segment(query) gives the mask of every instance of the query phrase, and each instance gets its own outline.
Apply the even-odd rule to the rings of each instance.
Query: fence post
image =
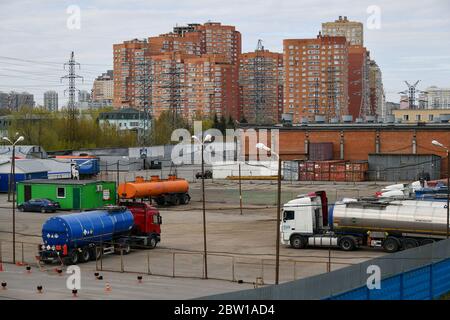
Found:
[[[205,276],[205,265],[206,264],[202,263],[202,277],[204,280]],[[202,261],[205,261],[204,257],[204,253],[200,254],[202,255]]]
[[[150,275],[151,275],[150,263],[150,259],[149,252],[147,252],[147,274]]]
[[[233,255],[232,260],[232,282],[235,282],[235,258]]]
[[[103,271],[103,245],[102,243],[100,250],[102,250],[100,257],[100,270]]]
[[[264,259],[261,259],[261,278],[264,279]]]
[[[121,246],[120,251],[120,257],[121,271],[123,274],[124,270],[123,257],[123,249]]]
[[[293,269],[294,279],[293,279],[295,282],[296,278],[296,261],[294,261],[294,271]]]
[[[173,268],[172,273],[172,277],[175,277],[175,252],[172,252],[172,264]]]
[[[96,267],[96,271],[98,271],[98,248],[99,250],[98,246],[95,246],[95,257]]]

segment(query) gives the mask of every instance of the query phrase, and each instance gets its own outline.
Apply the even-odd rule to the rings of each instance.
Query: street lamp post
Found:
[[[256,148],[262,150],[270,152],[276,156],[278,160],[277,186],[277,207],[276,230],[276,251],[275,280],[275,284],[278,285],[279,283],[279,273],[280,251],[280,231],[281,209],[281,159],[279,155],[262,143],[256,144]]]
[[[447,154],[447,219],[446,234],[446,238],[449,239],[449,234],[450,214],[450,152],[449,148],[445,146],[441,143],[433,139],[432,144],[435,146],[445,149]]]
[[[12,174],[11,178],[12,186],[12,200],[13,208],[12,206],[13,220],[13,261],[14,265],[16,263],[15,254],[16,241],[15,240],[16,236],[15,227],[15,197],[16,193],[15,176],[15,148],[16,144],[24,140],[24,136],[20,136],[15,142],[13,142],[7,137],[3,137],[3,140],[6,141],[12,145],[12,149],[11,170]]]
[[[207,262],[207,251],[206,228],[206,219],[205,196],[205,183],[204,178],[205,180],[204,161],[204,156],[205,144],[212,141],[212,137],[208,133],[205,137],[202,142],[196,135],[192,136],[192,140],[193,139],[201,144],[201,160],[202,182],[202,199],[203,221],[203,235],[204,257],[204,265],[205,279],[208,279]]]

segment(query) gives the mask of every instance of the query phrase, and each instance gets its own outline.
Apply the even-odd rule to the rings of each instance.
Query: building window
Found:
[[[57,190],[57,198],[66,198],[66,191],[64,187],[58,187]]]
[[[433,121],[434,119],[434,115],[430,114],[428,118],[430,120],[428,121]]]
[[[421,119],[421,115],[416,115],[416,121],[420,121]]]

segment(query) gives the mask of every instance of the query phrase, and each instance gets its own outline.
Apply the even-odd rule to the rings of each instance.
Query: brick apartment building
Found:
[[[172,32],[143,40],[126,41],[121,44],[114,45],[114,107],[143,107],[145,96],[154,115],[158,115],[169,108],[177,112],[181,112],[181,116],[191,118],[193,114],[204,114],[213,111],[219,115],[232,116],[235,120],[240,118],[238,78],[238,59],[241,52],[241,36],[234,26],[228,26],[215,22],[208,22],[204,24],[190,24],[186,26],[175,27]],[[187,94],[194,90],[198,97],[192,98]],[[204,73],[202,78],[198,72]],[[200,87],[204,88],[199,92]]]
[[[113,45],[114,87],[113,107],[138,107],[144,105],[139,96],[138,89],[137,75],[141,73],[144,65],[142,63],[144,55],[147,53],[146,48],[149,46],[146,40],[133,39],[122,43]]]
[[[283,41],[284,55],[284,112],[293,114],[293,123],[299,123],[303,117],[313,121],[315,115],[322,115],[328,120],[348,114],[348,51],[349,45],[345,37],[324,36],[320,34],[314,39],[287,39]]]
[[[349,103],[348,112],[354,119],[368,115],[374,115],[370,106],[369,72],[369,53],[365,47],[358,45],[350,45],[348,53],[348,87]]]
[[[239,80],[241,105],[243,117],[248,123],[261,124],[272,124],[280,122],[283,109],[283,54],[267,51],[263,47],[252,52],[241,54],[239,62]]]

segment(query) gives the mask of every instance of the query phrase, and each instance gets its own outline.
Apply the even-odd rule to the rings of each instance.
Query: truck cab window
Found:
[[[295,215],[294,211],[284,211],[284,220],[294,220]]]

